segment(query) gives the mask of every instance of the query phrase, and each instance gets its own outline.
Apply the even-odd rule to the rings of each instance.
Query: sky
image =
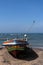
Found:
[[[0,0],[0,32],[5,33],[26,33],[24,32],[29,33],[43,33],[43,0]],[[35,23],[32,22],[35,21]]]

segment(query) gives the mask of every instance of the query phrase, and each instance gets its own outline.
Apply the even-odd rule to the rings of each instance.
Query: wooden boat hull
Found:
[[[8,52],[10,52],[13,56],[17,57],[18,55],[23,53],[25,51],[26,47],[25,44],[23,47],[17,46],[10,46],[12,47],[7,46]]]
[[[15,56],[15,57],[21,53],[22,54],[26,49],[27,44],[28,46],[28,42],[25,40],[15,39],[17,40],[13,39],[15,40],[9,40],[4,42],[3,45],[7,48],[9,52]]]
[[[10,52],[14,57],[19,57],[20,54],[22,54],[22,56],[24,51],[23,50],[19,51],[21,50],[15,50]]]

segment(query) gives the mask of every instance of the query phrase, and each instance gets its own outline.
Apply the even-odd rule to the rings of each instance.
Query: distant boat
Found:
[[[28,41],[26,40],[28,39],[22,39],[24,38],[20,39],[16,39],[8,40],[4,42],[3,41],[3,46],[5,46],[8,50],[8,51],[14,55],[15,57],[21,53],[23,53],[23,51],[25,51],[27,47],[27,45],[29,45]],[[26,35],[25,34],[25,36],[26,36]]]

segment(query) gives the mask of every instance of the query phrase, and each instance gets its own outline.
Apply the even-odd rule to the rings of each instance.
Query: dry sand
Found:
[[[16,58],[14,57],[10,54],[8,52],[6,48],[2,48],[4,49],[0,49],[0,65],[43,65],[43,50],[41,49],[35,49],[29,50],[32,52],[28,52],[27,56],[25,56],[27,57],[23,56],[19,58]]]

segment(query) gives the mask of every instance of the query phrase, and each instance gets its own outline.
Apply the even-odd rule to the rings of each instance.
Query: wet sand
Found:
[[[43,50],[41,49],[36,48],[38,49],[33,48],[35,49],[30,49],[27,51],[29,52],[24,55],[17,58],[16,58],[12,55],[9,53],[8,52],[6,48],[2,48],[4,49],[0,49],[0,65],[43,65]]]

